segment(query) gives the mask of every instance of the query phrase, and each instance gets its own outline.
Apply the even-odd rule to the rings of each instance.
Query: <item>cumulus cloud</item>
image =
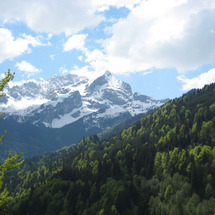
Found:
[[[78,34],[71,36],[63,46],[63,50],[66,51],[72,51],[74,49],[78,50],[82,50],[82,51],[84,50],[85,40],[87,36],[87,34]]]
[[[74,68],[68,71],[69,73],[83,76],[87,77],[90,81],[96,80],[94,79],[98,77],[102,75],[103,75],[105,70],[98,71],[92,70],[91,66],[85,66],[80,68],[77,66],[74,67]]]
[[[17,61],[16,66],[20,71],[24,71],[25,73],[25,75],[26,73],[28,77],[32,76],[42,71],[36,68],[36,67],[29,63],[25,61],[23,61],[19,63]]]
[[[50,54],[49,56],[52,61],[55,59],[55,54]]]
[[[90,67],[89,67],[90,69],[95,71],[96,72],[104,71],[107,70],[108,62],[105,55],[104,55],[102,51],[96,49],[92,51],[87,51],[85,52],[86,58],[85,60],[88,64],[89,62]]]
[[[96,6],[97,7],[98,7],[97,11],[102,11],[106,10],[111,6],[117,7],[118,8],[122,7],[126,7],[130,9],[131,9],[135,6],[141,2],[141,0],[133,0],[132,2],[129,0],[108,0],[110,1],[104,0],[92,0],[92,4]]]
[[[69,71],[65,66],[61,66],[63,67],[60,67],[59,72],[60,70],[60,73],[64,74],[69,72]]]
[[[1,63],[7,59],[13,59],[13,58],[23,54],[23,53],[31,51],[30,46],[36,47],[37,46],[41,46],[42,44],[39,39],[25,34],[21,35],[21,37],[15,39],[10,30],[4,28],[0,28],[0,63]]]
[[[125,6],[126,7],[132,8],[134,4],[140,3],[140,0],[135,0],[131,2],[130,0],[121,0],[117,1],[113,0],[108,1],[104,0],[83,0],[79,1],[71,0],[45,0],[36,0],[38,1],[30,0],[26,1],[20,0],[8,0],[6,1],[0,1],[0,20],[5,23],[13,21],[21,21],[27,24],[27,26],[35,31],[40,32],[44,32],[56,34],[65,33],[68,35],[74,34],[88,27],[97,26],[100,22],[104,20],[105,18],[100,12],[108,9],[110,6],[119,7]]]
[[[114,73],[139,72],[153,67],[160,68],[174,67],[181,71],[186,71],[191,69],[195,69],[203,64],[213,64],[215,57],[215,2],[211,0],[207,0],[203,1],[199,0],[196,1],[192,0],[149,0],[151,1],[143,0],[138,6],[134,7],[126,18],[120,20],[111,27],[112,36],[103,42],[106,58],[108,62],[108,69]]]
[[[7,1],[1,1],[0,6],[0,16],[4,23],[14,21],[22,21],[26,23],[28,27],[38,32],[44,32],[56,34],[59,34],[63,32],[69,35],[77,32],[87,27],[91,26],[95,26],[103,20],[103,16],[95,14],[96,9],[94,5],[92,5],[91,1],[83,0],[85,1],[80,1],[60,0],[62,1],[54,0],[45,0],[47,1],[39,0],[36,1],[32,0],[27,1],[19,0],[9,0]]]
[[[83,56],[79,56],[78,58],[81,62],[83,60]]]
[[[178,76],[177,79],[183,83],[183,88],[182,88],[184,91],[193,89],[194,88],[201,88],[205,86],[203,85],[214,83],[215,81],[215,67],[207,72],[201,74],[197,77],[189,79],[184,76]]]
[[[109,70],[113,73],[119,73],[121,74],[130,72],[147,71],[151,68],[168,68],[173,67],[181,71],[193,70],[204,64],[214,64],[215,54],[215,0],[209,0],[132,0],[134,1],[126,0],[84,0],[80,1],[70,0],[48,0],[44,1],[40,0],[35,1],[31,0],[26,1],[20,0],[0,1],[0,22],[4,23],[20,21],[25,23],[31,29],[38,32],[47,32],[50,39],[55,34],[65,33],[69,38],[63,47],[64,51],[71,51],[75,49],[84,51],[87,67],[84,67],[84,71],[88,70]],[[108,25],[105,29],[110,33],[109,38],[102,41],[103,50],[99,50],[89,51],[84,48],[86,35],[79,32],[86,28],[98,26],[105,18],[103,11],[107,10],[111,7],[126,7],[131,10],[127,17],[114,22],[112,26]],[[7,49],[0,49],[0,61],[17,56],[29,50],[29,45],[36,46],[38,43],[23,35],[21,38],[15,39],[9,31],[8,40],[20,44],[25,41],[24,45],[18,45],[16,51],[10,47],[16,47],[15,44],[6,46],[12,51],[6,52]],[[0,46],[5,43],[1,43],[0,39]]]
[[[89,72],[95,71],[95,72],[99,74],[107,70],[111,71],[113,73],[117,74],[121,74],[133,72],[134,67],[139,69],[139,71],[147,70],[147,69],[151,67],[151,65],[147,65],[145,62],[141,62],[133,61],[132,60],[125,57],[122,57],[109,55],[102,50],[95,49],[92,51],[85,49],[85,53],[86,59],[85,57],[85,62],[89,64],[87,68],[88,68]]]

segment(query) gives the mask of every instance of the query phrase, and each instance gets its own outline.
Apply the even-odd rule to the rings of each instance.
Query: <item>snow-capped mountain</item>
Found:
[[[168,101],[163,99],[159,101],[139,93],[132,93],[130,85],[114,77],[108,70],[105,74],[93,80],[86,77],[71,74],[59,76],[55,76],[46,81],[42,79],[38,81],[29,81],[22,83],[18,83],[9,82],[4,90],[6,97],[0,97],[0,112],[3,112],[3,116],[4,120],[0,119],[0,129],[9,131],[4,140],[5,144],[0,144],[0,159],[6,159],[11,149],[17,154],[24,153],[25,158],[42,154],[56,150],[79,142],[82,138],[97,134],[109,128],[134,116],[133,121],[137,120],[144,114],[138,115],[140,113],[146,113],[145,116],[154,109]]]
[[[72,74],[55,76],[46,81],[42,79],[38,81],[30,81],[20,84],[8,84],[5,89],[6,96],[1,98],[0,99],[0,111],[4,113],[4,118],[12,118],[22,123],[27,122],[35,125],[39,125],[43,124],[47,127],[56,128],[60,128],[64,126],[75,122],[81,118],[87,130],[91,127],[97,127],[103,130],[113,125],[113,123],[117,123],[132,116],[160,106],[168,100],[156,100],[147,96],[137,93],[133,94],[130,85],[116,78],[107,70],[105,74],[92,81],[85,77]]]

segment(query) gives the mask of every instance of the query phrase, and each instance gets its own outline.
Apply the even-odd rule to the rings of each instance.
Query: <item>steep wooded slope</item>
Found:
[[[12,206],[13,214],[140,214],[213,214],[215,206],[215,196],[214,192],[215,184],[215,83],[194,92],[169,102],[154,113],[140,120],[139,122],[118,134],[106,140],[100,142],[97,136],[83,139],[71,152],[53,162],[34,171],[29,169],[20,170],[17,181],[12,181],[7,185],[18,194],[17,202]]]

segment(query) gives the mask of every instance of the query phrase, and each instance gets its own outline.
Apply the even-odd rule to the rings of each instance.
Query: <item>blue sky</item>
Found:
[[[16,73],[14,82],[40,78],[47,79],[54,75],[73,73],[94,78],[108,70],[116,77],[130,84],[134,92],[139,92],[158,99],[178,97],[192,88],[200,88],[215,81],[215,0],[116,0],[82,0],[78,1],[72,0],[27,0],[9,0],[0,2],[0,74],[4,73],[9,68]]]

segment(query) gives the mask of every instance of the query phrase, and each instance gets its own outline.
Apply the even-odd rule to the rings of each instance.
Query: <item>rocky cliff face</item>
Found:
[[[53,128],[60,128],[64,126],[75,122],[81,119],[86,130],[95,127],[103,130],[132,116],[160,106],[168,100],[156,100],[147,96],[137,93],[133,94],[130,85],[116,78],[107,70],[103,75],[92,81],[85,77],[72,74],[61,76],[55,76],[46,81],[45,80],[33,81],[29,81],[22,84],[9,86],[5,88],[6,97],[0,98],[0,111],[4,113],[4,118],[12,118],[22,123],[27,122],[38,126],[42,125]]]

